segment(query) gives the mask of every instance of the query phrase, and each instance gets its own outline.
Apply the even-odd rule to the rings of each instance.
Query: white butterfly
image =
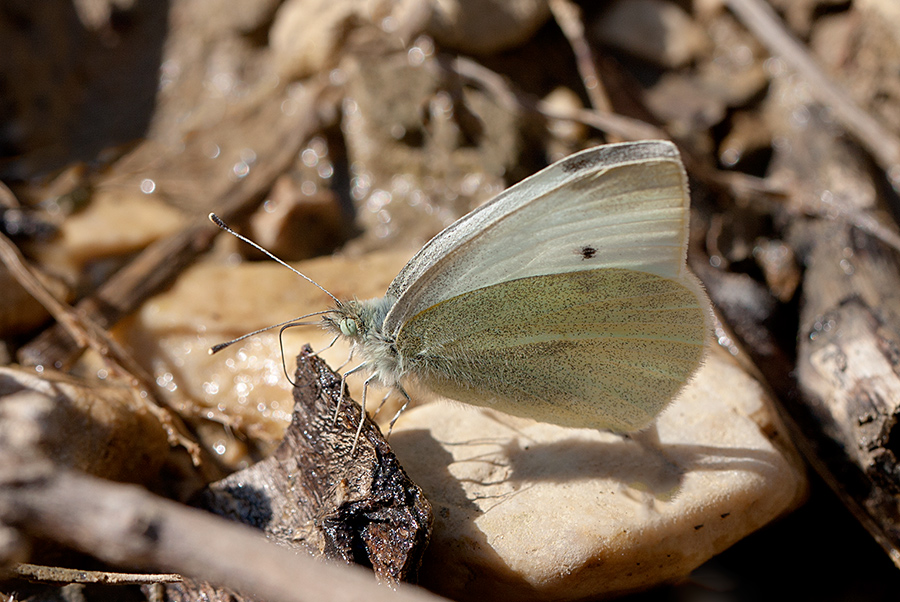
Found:
[[[686,266],[689,213],[687,178],[676,147],[665,140],[601,146],[572,155],[513,186],[439,233],[405,265],[382,299],[343,301],[324,313],[324,327],[349,340],[364,362],[349,372],[368,371],[362,404],[372,380],[397,389],[408,399],[401,383],[412,379],[441,396],[555,424],[630,432],[648,426],[689,380],[702,362],[710,326],[711,307],[702,287]]]

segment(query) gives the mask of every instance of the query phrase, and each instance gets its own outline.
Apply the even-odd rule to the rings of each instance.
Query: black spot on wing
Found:
[[[597,252],[597,248],[589,245],[585,245],[575,250],[575,252],[582,257],[583,260],[591,259],[595,257]]]

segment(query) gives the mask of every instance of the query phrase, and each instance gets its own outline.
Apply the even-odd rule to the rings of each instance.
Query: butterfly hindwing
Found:
[[[475,290],[439,303],[409,319],[400,330],[395,344],[422,385],[441,395],[461,401],[561,425],[632,431],[646,426],[681,389],[702,360],[706,336],[707,308],[699,301],[693,284],[627,269],[611,268],[522,278]]]

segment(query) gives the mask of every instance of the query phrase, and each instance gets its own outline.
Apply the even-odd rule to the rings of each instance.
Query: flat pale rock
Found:
[[[101,188],[93,195],[91,203],[81,211],[66,218],[62,223],[59,234],[54,240],[37,247],[36,251],[42,263],[53,266],[57,271],[66,268],[79,271],[88,262],[114,256],[120,256],[139,251],[155,241],[170,235],[184,227],[184,215],[153,194],[145,194],[135,187],[131,189],[110,188]]]
[[[420,584],[454,600],[575,600],[623,593],[681,579],[704,562],[752,532],[797,506],[806,494],[805,470],[776,422],[761,387],[720,350],[713,351],[695,379],[659,418],[656,429],[625,437],[589,429],[563,428],[449,402],[434,403],[407,411],[397,422],[390,442],[402,464],[432,502],[435,518],[433,537],[422,568]]]

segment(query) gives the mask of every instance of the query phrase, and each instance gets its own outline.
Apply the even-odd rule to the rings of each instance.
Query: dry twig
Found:
[[[167,408],[160,401],[165,396],[150,393],[158,389],[155,382],[119,343],[110,337],[106,330],[97,324],[90,318],[57,298],[47,289],[15,245],[0,232],[0,260],[24,289],[46,308],[73,341],[82,348],[89,347],[98,353],[121,375],[127,376],[133,383],[149,393],[147,407],[165,428],[171,445],[180,445],[188,451],[195,464],[199,464],[201,456],[200,447],[174,412]]]
[[[210,246],[219,229],[204,219],[167,238],[151,244],[129,264],[120,270],[93,295],[78,303],[77,310],[103,328],[108,328],[136,309],[140,303],[166,286],[201,253]],[[296,124],[283,133],[275,155],[270,157],[246,177],[238,181],[215,205],[219,214],[230,221],[255,207],[263,198],[277,176],[284,172],[295,159],[301,145],[319,125],[315,105],[323,86],[310,86],[304,98],[304,106],[296,112],[299,116]],[[54,326],[19,350],[18,357],[21,363],[29,365],[50,365],[61,368],[71,363],[82,350],[60,326]]]
[[[492,95],[504,107],[511,111],[523,109],[534,111],[550,119],[570,120],[586,124],[596,129],[625,140],[668,139],[666,132],[657,127],[642,121],[606,111],[584,109],[573,111],[560,111],[544,101],[535,99],[521,92],[511,89],[502,76],[478,63],[464,57],[457,57],[451,60],[440,62],[444,67],[461,76],[476,82]]]
[[[549,5],[556,21],[563,33],[567,38],[576,58],[576,64],[593,109],[608,113],[612,111],[612,105],[609,99],[599,73],[596,68],[593,53],[584,34],[584,28],[581,18],[581,8],[569,0],[550,0]]]
[[[152,495],[138,487],[115,484],[65,471],[54,471],[42,463],[27,462],[19,458],[0,457],[4,487],[0,487],[0,521],[30,535],[58,542],[95,555],[112,564],[164,569],[219,584],[271,602],[325,601],[337,602],[361,600],[403,602],[421,602],[442,600],[427,592],[400,584],[395,591],[377,586],[371,574],[360,568],[333,564],[294,552],[271,542],[251,528]]]
[[[11,572],[17,576],[34,582],[53,583],[93,583],[123,585],[138,584],[169,583],[182,581],[181,575],[171,573],[157,574],[125,573],[76,569],[61,567],[44,566],[26,563],[21,563],[13,566]]]

